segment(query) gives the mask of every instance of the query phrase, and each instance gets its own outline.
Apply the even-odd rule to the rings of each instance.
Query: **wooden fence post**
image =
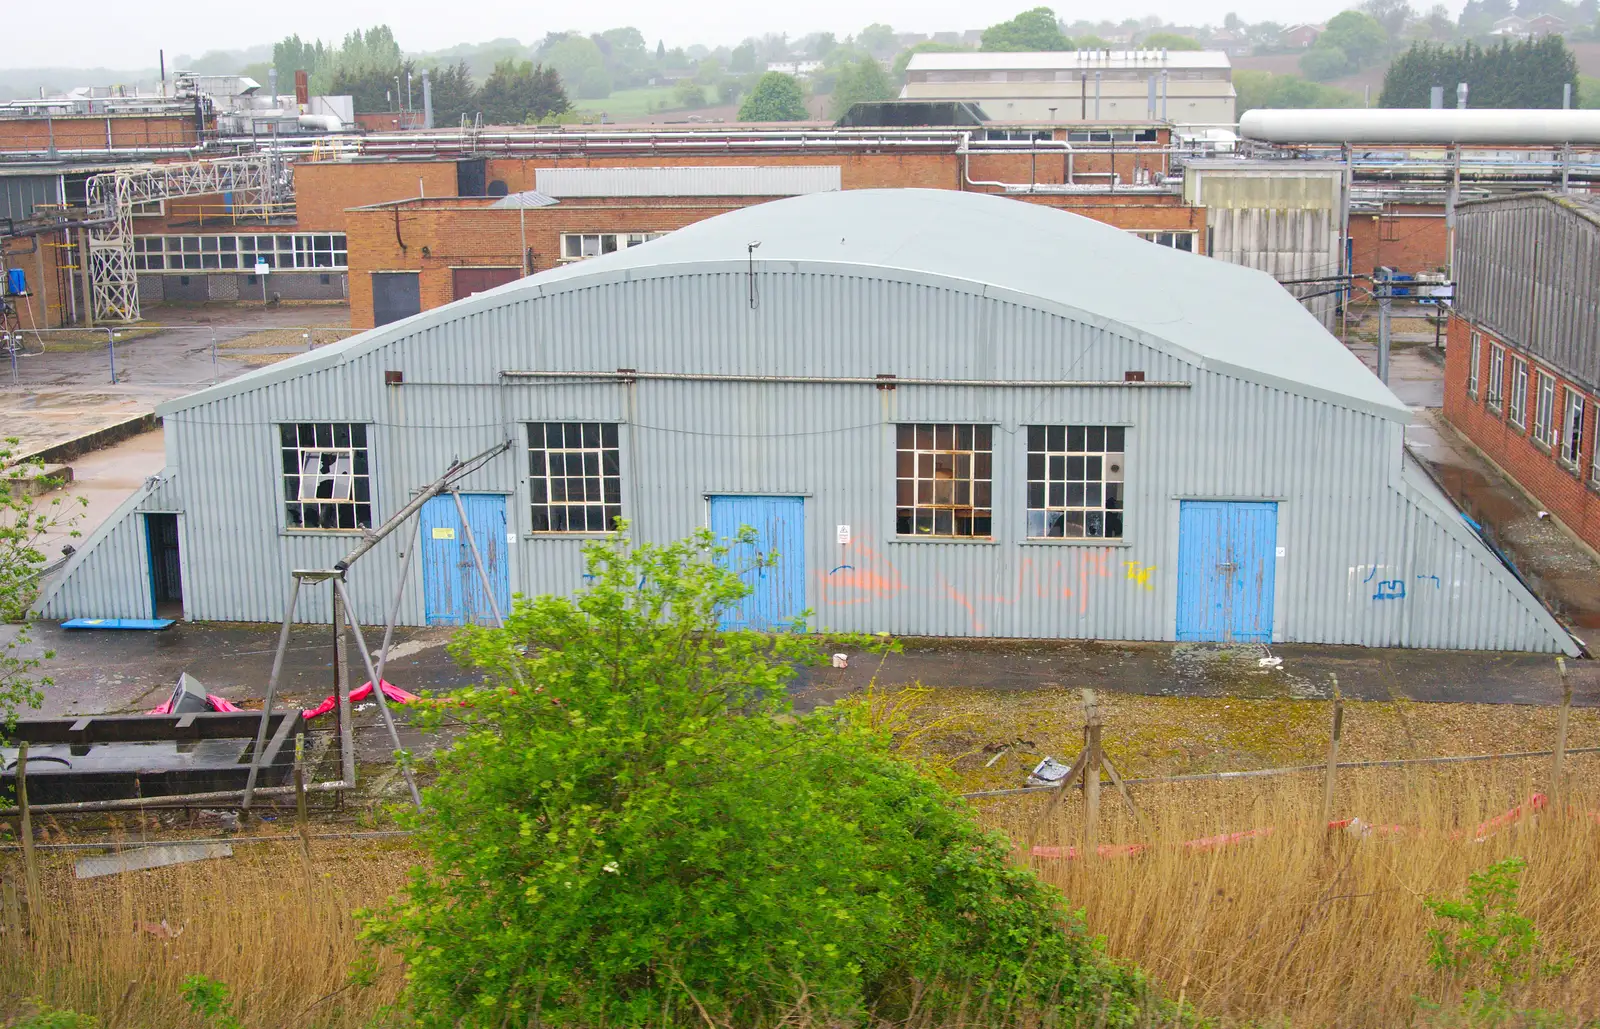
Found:
[[[1339,691],[1336,677],[1333,677],[1334,698],[1332,723],[1325,778],[1323,804],[1323,819],[1324,825],[1332,821],[1337,779],[1338,756],[1342,732],[1342,697]]]
[[[1085,804],[1084,845],[1084,858],[1091,861],[1097,856],[1101,766],[1103,762],[1102,743],[1102,722],[1094,691],[1086,688],[1082,693],[1086,714],[1085,737],[1085,759],[1083,771],[1083,781]]]
[[[1558,655],[1557,660],[1563,691],[1562,703],[1558,716],[1557,733],[1552,765],[1550,795],[1552,811],[1561,804],[1564,778],[1564,764],[1566,753],[1569,719],[1572,697],[1572,690],[1564,657]]]
[[[20,814],[20,831],[25,870],[25,882],[30,921],[39,917],[43,907],[39,874],[33,836],[26,781],[29,745],[27,741],[20,741],[16,770],[17,801]]]

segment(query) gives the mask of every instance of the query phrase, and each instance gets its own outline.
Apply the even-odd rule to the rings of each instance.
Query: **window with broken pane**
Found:
[[[988,538],[992,536],[992,425],[919,423],[897,425],[897,479],[896,530],[899,535],[962,538]]]
[[[1077,426],[1055,425],[1027,427],[1027,537],[1039,539],[1120,539],[1123,535],[1124,501],[1124,456],[1125,428],[1118,426]]]
[[[529,483],[532,531],[538,533],[613,532],[621,513],[620,458],[617,424],[596,422],[545,422],[529,424]]]
[[[372,526],[371,486],[366,425],[359,423],[292,423],[280,425],[280,434],[286,522],[289,529],[332,531],[365,529]]]

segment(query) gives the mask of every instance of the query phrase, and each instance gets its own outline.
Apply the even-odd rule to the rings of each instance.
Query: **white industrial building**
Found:
[[[1164,121],[1182,128],[1227,127],[1237,122],[1230,60],[1224,51],[1087,50],[1051,52],[927,52],[912,56],[901,98],[974,101],[995,121],[1101,122]]]

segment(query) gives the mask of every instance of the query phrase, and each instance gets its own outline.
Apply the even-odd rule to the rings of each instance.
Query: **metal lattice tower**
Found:
[[[277,156],[266,151],[254,155],[208,161],[154,165],[121,169],[89,178],[87,200],[91,218],[106,222],[89,230],[88,259],[93,317],[97,320],[132,322],[140,319],[137,278],[133,258],[132,212],[137,204],[188,196],[231,194],[235,216],[268,219],[274,212],[281,192],[287,192],[286,185],[280,188]]]

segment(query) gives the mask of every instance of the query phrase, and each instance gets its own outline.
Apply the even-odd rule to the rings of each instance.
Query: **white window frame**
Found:
[[[594,421],[528,422],[528,480],[531,533],[537,536],[562,536],[612,533],[622,515],[622,486],[618,423]]]
[[[1501,345],[1491,342],[1490,351],[1488,381],[1485,388],[1485,402],[1492,410],[1499,411],[1504,407],[1504,380],[1505,348]]]
[[[131,206],[131,216],[135,218],[158,218],[165,215],[165,198],[134,202]]]
[[[369,426],[359,422],[288,422],[279,424],[279,446],[283,464],[279,474],[284,481],[283,507],[286,531],[322,533],[359,532],[373,528]],[[316,524],[307,524],[308,509],[314,509]],[[320,524],[330,519],[338,524]]]
[[[564,263],[585,260],[642,244],[666,235],[665,231],[562,233],[559,261]]]
[[[220,234],[169,234],[136,236],[133,240],[134,271],[180,273],[221,271],[253,274],[257,262],[266,263],[273,271],[312,271],[322,273],[348,270],[348,239],[345,233],[288,233],[247,232]]]
[[[1535,369],[1535,392],[1533,434],[1535,440],[1547,446],[1553,446],[1555,439],[1555,400],[1556,382],[1554,377],[1540,369]]]
[[[1026,427],[1027,464],[1026,539],[1122,540],[1125,533],[1125,468],[1126,426],[1103,425],[1031,425]]]
[[[1195,253],[1198,233],[1192,230],[1137,230],[1132,233],[1144,241],[1189,253]],[[1187,246],[1179,245],[1187,241]]]
[[[1475,330],[1470,335],[1470,362],[1467,380],[1467,393],[1470,398],[1477,400],[1479,393],[1482,340],[1481,333]]]
[[[1512,359],[1510,395],[1507,404],[1507,416],[1510,423],[1519,430],[1527,429],[1528,397],[1530,383],[1528,362],[1524,359],[1513,355]]]
[[[1584,430],[1588,415],[1589,402],[1583,393],[1566,386],[1564,392],[1562,431],[1558,458],[1570,468],[1577,468],[1581,461]]]

